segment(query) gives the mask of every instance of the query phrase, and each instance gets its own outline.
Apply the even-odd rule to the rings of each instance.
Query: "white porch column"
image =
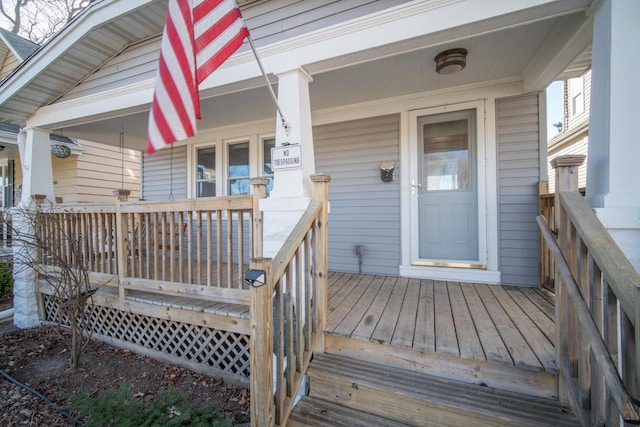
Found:
[[[34,203],[32,196],[36,194],[45,195],[48,200],[54,201],[53,181],[50,142],[49,132],[43,129],[27,128],[20,132],[18,139],[21,163],[23,172],[22,194],[19,208],[13,216],[13,227],[16,233],[20,233],[25,237],[14,240],[13,250],[14,264],[14,325],[20,328],[34,327],[40,323],[36,292],[36,284],[37,276],[34,270],[28,264],[35,259],[34,250],[28,243],[29,237],[34,235],[33,220],[29,217]]]
[[[278,86],[278,101],[289,126],[288,133],[283,127],[278,117],[276,136],[276,146],[301,144],[302,168],[279,170],[274,171],[274,186],[268,198],[260,200],[260,208],[264,215],[264,237],[263,256],[272,258],[280,248],[299,219],[309,205],[313,191],[310,176],[315,173],[315,166],[312,131],[312,125],[309,92],[309,84],[313,78],[303,70],[299,68],[276,75],[279,79]]]
[[[46,200],[54,201],[54,195],[50,139],[50,131],[43,129],[29,127],[22,130],[18,137],[20,156],[23,174],[22,193],[22,201],[28,201],[32,195],[39,194],[46,195]]]
[[[605,226],[636,268],[640,271],[640,188],[640,168],[637,163],[640,158],[640,141],[637,125],[640,114],[640,85],[637,75],[640,64],[637,45],[640,38],[640,27],[637,22],[640,15],[640,3],[636,0],[604,0],[595,14],[593,38],[592,83],[587,188],[587,199]]]

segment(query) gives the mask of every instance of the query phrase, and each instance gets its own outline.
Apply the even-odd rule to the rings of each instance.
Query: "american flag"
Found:
[[[196,119],[200,119],[200,107],[198,86],[204,80],[239,48],[249,34],[235,0],[169,0],[169,7],[162,41],[154,96],[149,118],[147,153],[150,154],[174,142],[196,135]]]

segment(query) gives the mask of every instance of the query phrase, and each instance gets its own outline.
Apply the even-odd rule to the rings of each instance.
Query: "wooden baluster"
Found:
[[[618,356],[619,352],[618,342],[618,306],[615,294],[603,276],[603,337],[608,350],[615,365],[619,370],[619,360]],[[604,411],[605,425],[616,425],[619,421],[619,414],[616,406],[611,396],[610,390],[605,387],[604,396]]]
[[[264,282],[254,282],[250,289],[250,327],[251,331],[250,342],[250,356],[251,370],[250,381],[251,403],[251,425],[254,427],[271,426],[275,425],[273,389],[273,374],[272,370],[273,362],[273,286],[271,282],[271,260],[264,258],[252,258],[250,265],[251,269],[264,271]]]
[[[206,224],[207,236],[206,240],[207,252],[207,286],[212,286],[212,251],[212,240],[213,235],[212,224],[212,214],[211,210],[207,210],[206,215]]]
[[[591,409],[591,353],[586,334],[582,334],[582,329],[579,329],[579,340],[578,369],[580,373],[579,377],[580,401],[583,409]],[[578,237],[577,248],[577,266],[579,274],[577,275],[578,283],[582,296],[590,311],[593,312],[591,290],[589,284],[589,257],[587,248],[583,241]]]
[[[237,286],[232,286],[241,289],[243,281],[242,276],[244,269],[244,229],[244,210],[240,209],[237,212],[237,263],[238,279]]]
[[[127,249],[128,231],[127,214],[122,212],[122,202],[126,201],[130,192],[126,190],[120,190],[117,195],[116,202],[116,248],[115,248],[117,257],[116,260],[117,264],[116,269],[119,279],[119,297],[121,302],[124,301],[126,294],[124,286],[124,282],[127,272]],[[112,250],[110,234],[108,234],[109,246],[108,250],[110,255]]]
[[[231,289],[233,281],[232,278],[233,272],[233,268],[232,264],[233,260],[233,223],[232,219],[233,215],[233,211],[231,209],[227,209],[226,213],[227,215],[226,227],[227,257],[226,270],[227,272],[226,279],[227,280],[226,287]]]
[[[543,287],[549,289],[548,270],[548,250],[541,234],[539,237],[539,284]],[[539,181],[538,186],[538,214],[544,216],[548,223],[550,221],[546,211],[546,205],[547,199],[541,196],[548,194],[548,181]]]
[[[216,214],[216,255],[217,261],[216,278],[217,284],[215,285],[222,288],[222,260],[223,262],[222,253],[222,211],[217,209]]]
[[[252,222],[252,247],[251,249],[252,257],[257,258],[262,256],[263,252],[263,215],[259,207],[260,199],[266,198],[266,192],[269,179],[264,177],[259,177],[257,178],[252,178],[250,181],[252,188],[253,199],[252,214],[253,221]]]

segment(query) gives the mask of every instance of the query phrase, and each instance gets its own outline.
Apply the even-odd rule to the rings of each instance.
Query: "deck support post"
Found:
[[[255,271],[260,270],[264,273],[261,279],[251,280],[246,280],[250,285],[250,359],[251,427],[275,426],[275,409],[273,389],[273,288],[271,281],[271,258],[253,258],[250,263],[251,270]]]
[[[113,194],[117,196],[116,201],[116,256],[118,280],[119,298],[121,302],[124,301],[126,295],[124,285],[124,279],[126,275],[127,268],[128,248],[128,227],[127,214],[122,214],[121,203],[128,200],[130,192],[129,190],[115,190]]]
[[[573,237],[572,233],[568,226],[568,218],[561,204],[559,196],[560,192],[578,192],[578,168],[584,161],[585,155],[569,155],[555,158],[551,161],[551,165],[555,170],[556,177],[554,222],[556,229],[556,236],[560,248],[565,258],[569,259],[568,253],[571,249]],[[573,340],[567,338],[576,336],[577,332],[576,318],[566,293],[565,285],[556,270],[555,281],[556,299],[555,303],[556,347],[555,359],[559,362],[567,356],[571,374],[577,376],[578,364],[578,349]],[[558,395],[560,400],[564,402],[568,401],[567,388],[564,377],[560,374]]]
[[[260,200],[266,198],[266,192],[269,179],[265,177],[257,177],[250,180],[252,188],[253,200],[252,217],[253,215],[252,252],[252,258],[260,258],[263,254],[263,214],[260,210],[259,205]]]
[[[327,225],[328,221],[329,204],[328,197],[328,185],[331,180],[331,176],[324,174],[316,174],[311,176],[311,180],[314,184],[314,199],[322,201],[322,211],[319,217],[319,221],[316,225],[318,231],[316,239],[317,263],[315,267],[316,293],[315,298],[317,302],[315,307],[317,323],[318,327],[315,351],[324,351],[324,336],[323,331],[327,324],[328,312],[327,303],[328,283],[327,279],[328,267],[328,229]]]

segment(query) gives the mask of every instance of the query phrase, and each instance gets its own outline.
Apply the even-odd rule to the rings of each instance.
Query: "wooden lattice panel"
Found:
[[[218,369],[237,375],[248,377],[250,371],[249,336],[216,329],[121,311],[113,308],[95,305],[87,309],[92,333],[109,337],[135,344],[204,365]],[[43,294],[46,321],[70,325],[67,315],[60,312],[58,305],[51,296]]]

